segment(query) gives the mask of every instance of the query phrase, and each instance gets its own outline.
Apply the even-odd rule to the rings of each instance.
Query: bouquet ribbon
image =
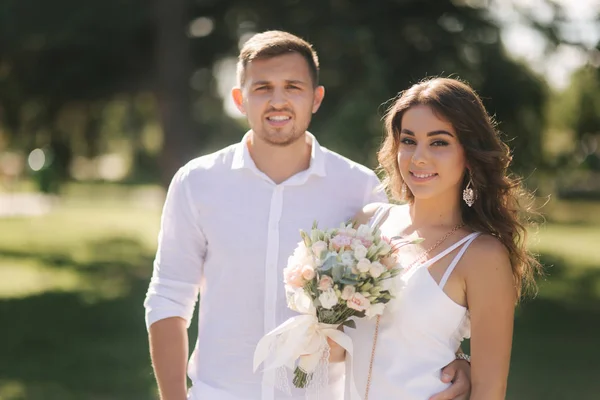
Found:
[[[282,367],[286,367],[293,371],[296,367],[296,360],[300,359],[297,366],[308,374],[313,373],[322,359],[324,350],[328,346],[327,341],[328,337],[345,349],[350,357],[353,352],[353,343],[349,336],[337,329],[338,325],[321,323],[315,315],[303,314],[289,319],[267,334],[259,341],[255,350],[253,367],[255,372],[261,363],[265,363],[264,371]],[[350,379],[350,389],[353,393],[351,398],[360,398],[355,385],[352,368],[352,363],[350,363],[350,370],[346,377]],[[266,362],[269,357],[270,361]]]

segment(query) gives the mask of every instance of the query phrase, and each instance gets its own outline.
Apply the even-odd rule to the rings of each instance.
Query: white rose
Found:
[[[355,287],[350,285],[346,285],[343,290],[340,297],[344,300],[348,300],[350,298],[354,295],[356,291]]]
[[[351,226],[353,225],[347,225],[349,226],[345,226],[338,229],[338,234],[343,234],[347,236],[353,237],[355,236],[357,231]]]
[[[365,311],[365,316],[369,318],[370,319],[375,316],[378,315],[382,315],[385,307],[385,303],[378,303],[374,304],[371,304],[369,308]]]
[[[361,273],[365,273],[370,270],[371,266],[371,262],[367,259],[365,258],[361,258],[363,259],[360,259],[356,267]]]
[[[291,309],[303,314],[315,314],[316,310],[313,303],[311,299],[302,288],[296,290],[291,298],[290,307]]]
[[[327,250],[328,244],[323,241],[316,241],[312,246],[312,250],[314,254],[316,257],[320,257],[323,251]]]
[[[364,238],[368,240],[373,240],[372,232],[372,228],[369,226],[364,224],[359,226],[355,236]]]
[[[322,292],[319,297],[319,301],[320,301],[322,307],[326,309],[330,309],[338,303],[338,299],[334,289],[331,288],[327,290]]]
[[[351,266],[354,264],[355,260],[351,251],[345,251],[341,256],[341,263],[346,266]]]
[[[372,263],[369,269],[370,275],[374,278],[378,278],[382,273],[386,271],[386,268],[380,263],[376,261]]]
[[[354,247],[354,257],[358,260],[360,260],[366,257],[368,251],[366,247],[361,244]]]
[[[293,255],[290,258],[294,259],[296,264],[300,264],[301,265],[305,264],[312,263],[312,255],[308,249],[303,242],[300,242],[294,251]]]

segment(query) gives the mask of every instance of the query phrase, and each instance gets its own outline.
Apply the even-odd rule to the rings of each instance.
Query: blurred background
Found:
[[[376,167],[374,155],[382,137],[382,116],[389,98],[428,75],[450,75],[466,79],[479,91],[515,153],[513,171],[523,176],[528,187],[536,192],[545,221],[532,243],[546,267],[547,277],[540,281],[540,295],[518,306],[508,400],[600,399],[600,80],[600,0],[259,0],[111,0],[95,1],[55,0],[0,0],[0,400],[157,399],[148,352],[142,303],[151,272],[164,190],[176,169],[190,159],[238,141],[247,128],[244,118],[233,108],[228,94],[235,81],[235,61],[241,45],[254,33],[269,29],[289,30],[313,43],[320,57],[327,96],[310,128],[322,144],[370,167]]]

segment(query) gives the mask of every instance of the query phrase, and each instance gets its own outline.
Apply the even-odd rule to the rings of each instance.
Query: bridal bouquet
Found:
[[[284,280],[288,307],[302,314],[288,320],[263,337],[257,346],[254,358],[254,371],[265,361],[266,369],[286,367],[294,371],[294,386],[302,388],[326,385],[329,351],[328,338],[336,342],[352,355],[352,341],[338,328],[342,326],[356,327],[351,317],[365,317],[370,318],[383,313],[386,304],[394,297],[392,279],[401,271],[394,252],[401,246],[420,242],[422,239],[402,240],[398,237],[389,239],[382,236],[377,228],[364,225],[354,228],[352,224],[344,225],[334,229],[320,230],[315,222],[310,233],[300,231],[302,240],[288,260],[287,266],[284,270]]]

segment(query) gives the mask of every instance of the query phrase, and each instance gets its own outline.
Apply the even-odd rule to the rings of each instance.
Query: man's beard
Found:
[[[290,145],[294,143],[300,139],[304,136],[305,130],[300,131],[296,128],[292,128],[292,131],[286,137],[281,140],[276,139],[280,137],[276,134],[272,135],[268,133],[263,136],[264,140],[269,144],[275,146],[281,147],[285,147]]]
[[[290,145],[303,138],[305,133],[308,128],[308,123],[306,126],[300,127],[296,125],[292,126],[290,132],[283,137],[281,137],[282,135],[277,128],[265,127],[264,131],[259,136],[266,142],[271,145],[281,147],[285,147]],[[310,118],[308,120],[310,123]],[[280,129],[284,129],[284,127]]]

